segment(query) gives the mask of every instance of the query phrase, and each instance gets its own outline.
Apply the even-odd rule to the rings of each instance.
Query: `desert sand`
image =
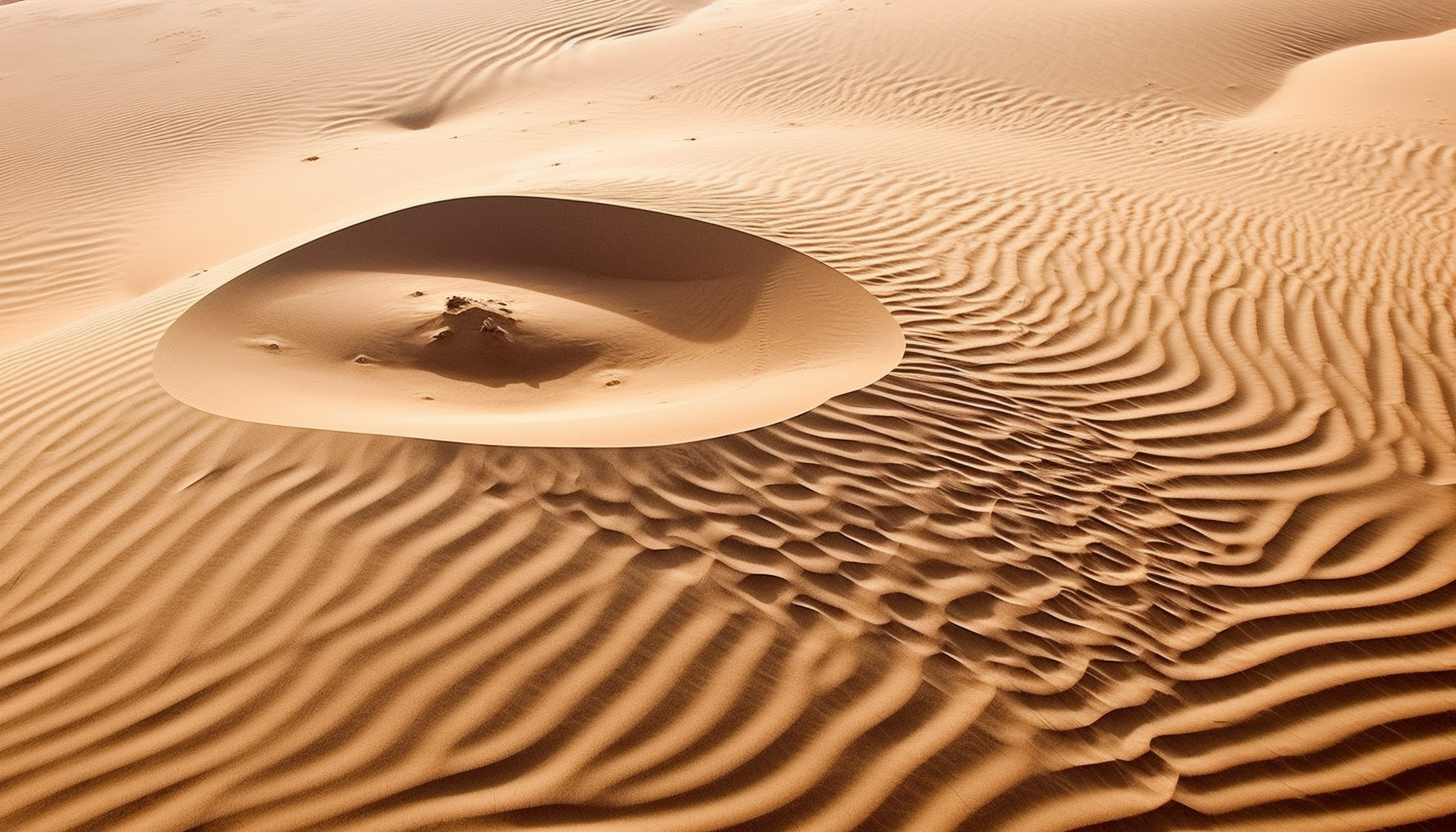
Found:
[[[782,421],[880,379],[902,359],[905,339],[890,313],[852,279],[805,255],[753,235],[667,214],[592,202],[534,197],[475,197],[416,206],[350,225],[231,277],[169,327],[154,356],[154,373],[164,389],[190,405],[220,415],[274,424],[516,446],[551,447],[653,446],[713,438]]]
[[[0,761],[2,830],[1112,830],[1451,830],[1456,823],[1456,13],[1449,0],[436,0],[432,2],[25,0],[0,4]]]

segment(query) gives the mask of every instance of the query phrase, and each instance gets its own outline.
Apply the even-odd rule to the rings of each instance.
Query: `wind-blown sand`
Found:
[[[901,360],[905,341],[892,317],[868,292],[820,262],[755,236],[670,215],[589,202],[525,197],[456,199],[406,209],[331,233],[233,278],[185,313],[159,342],[153,368],[161,385],[179,399],[206,411],[265,423],[493,444],[556,447],[649,446],[712,438],[781,421],[879,379]]]
[[[792,0],[215,4],[22,0],[0,10],[0,829],[35,830],[951,830],[1444,830],[1456,823],[1456,14],[1450,2],[1186,0]],[[634,296],[611,262],[545,263],[546,243],[502,273],[435,221],[522,199],[547,209],[531,233],[576,239],[560,211],[644,211],[647,235],[615,235],[604,248],[702,273],[685,243],[694,230],[729,247],[721,271]],[[594,418],[556,436],[530,414],[582,412],[578,392],[606,393],[619,347],[669,391],[850,371],[830,385],[788,384],[709,428],[662,416]],[[417,438],[427,396],[453,391],[463,418],[528,425],[502,445]],[[429,344],[499,331],[534,348],[487,366]],[[225,389],[236,419],[187,406],[193,383]],[[746,353],[783,363],[743,377]],[[875,332],[873,350],[845,346],[858,327]],[[289,307],[286,283],[322,301]]]

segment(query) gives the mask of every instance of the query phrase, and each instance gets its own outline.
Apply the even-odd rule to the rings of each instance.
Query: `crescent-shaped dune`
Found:
[[[1449,0],[453,0],[406,1],[0,0],[0,736],[0,832],[1360,832],[1456,830],[1456,5]]]
[[[158,345],[153,368],[161,385],[183,401],[211,413],[273,424],[518,446],[622,446],[672,444],[756,428],[809,410],[835,395],[865,386],[887,373],[903,355],[903,337],[887,311],[854,281],[805,255],[753,235],[686,218],[621,206],[540,197],[482,197],[450,200],[401,210],[326,235],[246,271],[203,298],[176,321]]]

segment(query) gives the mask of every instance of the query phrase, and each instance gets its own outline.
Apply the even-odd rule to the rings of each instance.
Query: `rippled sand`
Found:
[[[0,632],[0,830],[215,830],[1297,830],[1450,829],[1456,822],[1456,12],[1449,2],[790,0],[223,4],[24,0],[0,8]],[[293,428],[208,414],[171,397],[152,374],[155,349],[169,327],[256,268],[344,228],[409,207],[504,194],[626,205],[744,233],[814,258],[871,294],[904,333],[905,355],[884,377],[777,423],[698,442],[632,448],[524,448],[319,429],[357,418]],[[516,313],[472,296],[482,323]],[[426,287],[432,317],[458,290]],[[237,400],[280,390],[238,382]],[[446,355],[434,369],[475,372]]]

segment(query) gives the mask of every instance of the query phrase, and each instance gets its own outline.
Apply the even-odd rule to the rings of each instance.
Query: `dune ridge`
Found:
[[[814,829],[819,830],[1444,829],[1456,813],[1456,741],[1450,721],[1456,630],[1451,196],[1456,150],[1417,113],[1311,122],[1266,116],[1289,70],[1379,40],[1395,50],[1456,26],[1446,3],[1200,4],[1198,22],[1179,29],[1147,3],[1059,3],[1053,11],[941,2],[748,4],[550,4],[540,16],[450,40],[452,18],[390,17],[394,32],[361,62],[349,38],[389,29],[377,17],[336,15],[338,45],[313,82],[340,95],[337,107],[289,110],[261,93],[220,93],[249,127],[210,133],[176,175],[163,227],[143,210],[162,190],[126,191],[162,165],[133,139],[46,187],[38,175],[5,185],[37,220],[98,203],[123,219],[74,237],[70,255],[30,242],[0,249],[16,265],[0,286],[46,311],[48,331],[0,351],[0,827],[24,829]],[[227,260],[385,206],[524,192],[642,206],[738,229],[793,248],[852,278],[888,310],[906,337],[904,359],[882,379],[777,424],[696,443],[636,448],[509,448],[271,426],[210,416],[174,401],[150,377],[164,331],[249,262]],[[116,303],[103,281],[34,285],[116,251],[138,252],[118,274],[148,292]],[[530,32],[635,32],[550,57]],[[387,120],[422,100],[459,102],[416,130]],[[1109,44],[1167,42],[1128,68]],[[323,135],[361,151],[305,162]],[[268,210],[279,187],[306,189],[305,205]],[[516,74],[505,56],[530,53],[538,69]],[[470,86],[488,63],[496,98]],[[57,170],[65,153],[33,145]]]

